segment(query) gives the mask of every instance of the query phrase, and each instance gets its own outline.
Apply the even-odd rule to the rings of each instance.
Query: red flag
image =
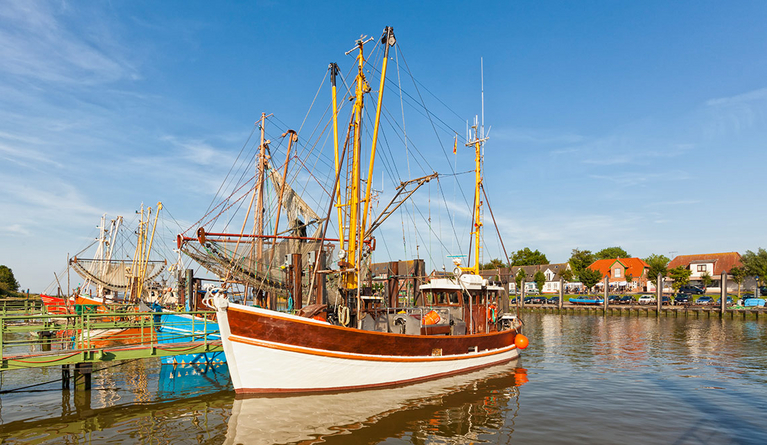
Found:
[[[453,152],[455,155],[457,152],[457,136],[456,136],[454,141],[454,145]]]

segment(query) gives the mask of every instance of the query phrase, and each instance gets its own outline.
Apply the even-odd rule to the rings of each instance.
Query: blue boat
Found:
[[[572,298],[568,299],[571,304],[582,305],[600,305],[604,303],[604,299],[599,297],[595,297],[584,296],[584,297]]]
[[[755,298],[752,294],[747,294],[743,301],[743,305],[746,307],[764,307],[765,305],[766,300],[763,298]]]

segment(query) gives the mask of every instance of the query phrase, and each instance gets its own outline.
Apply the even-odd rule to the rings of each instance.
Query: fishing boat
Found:
[[[364,46],[375,38],[360,38],[354,46],[356,73],[352,95],[353,107],[343,149],[339,148],[336,94],[337,64],[330,64],[332,122],[335,148],[334,183],[330,191],[330,205],[319,235],[293,237],[293,241],[309,241],[316,250],[313,255],[306,255],[306,245],[285,258],[286,267],[292,261],[293,269],[286,269],[286,285],[296,310],[288,312],[275,311],[274,298],[264,308],[233,302],[222,292],[207,294],[206,304],[216,308],[221,338],[236,393],[302,393],[359,390],[413,383],[476,370],[514,360],[527,345],[527,339],[520,334],[521,323],[515,314],[496,312],[504,306],[500,286],[493,286],[479,275],[479,251],[481,223],[482,147],[486,139],[475,123],[473,135],[466,145],[474,149],[476,172],[472,230],[475,252],[473,265],[462,268],[460,259],[456,258],[452,276],[419,286],[414,305],[402,304],[396,291],[385,297],[375,292],[369,281],[368,260],[376,245],[374,231],[406,198],[436,175],[403,182],[389,205],[373,220],[371,212],[371,188],[389,51],[396,43],[393,29],[387,26],[380,40],[383,55],[374,121],[368,175],[362,176],[362,120],[365,96],[373,91],[364,75],[370,72]],[[337,208],[339,237],[338,269],[325,269],[320,259],[326,255],[328,220],[333,208]],[[331,303],[320,290],[327,276],[337,277],[336,291],[341,298]],[[308,306],[302,306],[304,256],[312,257],[309,278]],[[242,274],[244,259],[234,247],[223,256],[234,269]],[[206,233],[202,228],[196,232],[201,245],[214,249],[216,244],[206,242]],[[250,238],[261,242],[272,237],[253,233]],[[341,178],[346,179],[346,192],[341,192]],[[254,254],[263,257],[260,245]]]
[[[97,237],[87,246],[70,259],[68,266],[84,280],[74,291],[74,295],[67,297],[41,295],[48,313],[59,315],[85,315],[89,324],[100,324],[125,320],[123,314],[152,312],[148,305],[159,301],[170,302],[175,298],[173,288],[167,285],[169,278],[163,273],[172,271],[167,269],[167,260],[151,259],[154,238],[162,203],[158,203],[153,217],[153,208],[142,205],[138,214],[138,226],[135,230],[126,230],[122,215],[107,221],[106,214],[102,216]],[[156,333],[151,326],[128,328],[94,328],[90,326],[62,331],[60,335],[74,338],[78,344],[91,344],[98,347],[115,344],[133,343],[137,341],[154,342],[158,340]],[[90,249],[95,246],[95,252]]]

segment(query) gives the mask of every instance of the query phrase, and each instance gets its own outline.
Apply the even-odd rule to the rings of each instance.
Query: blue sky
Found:
[[[174,220],[186,229],[202,216],[262,111],[272,113],[292,129],[300,126],[332,60],[346,73],[352,61],[344,54],[361,34],[379,36],[384,26],[393,26],[405,59],[398,60],[404,82],[404,63],[423,86],[429,109],[462,136],[466,121],[480,112],[480,57],[484,57],[485,119],[491,135],[486,148],[485,182],[508,252],[525,247],[542,250],[552,262],[567,261],[573,248],[597,250],[618,244],[636,256],[755,250],[766,246],[764,201],[767,125],[767,2],[490,2],[476,3],[444,2],[341,3],[305,2],[46,2],[8,1],[0,10],[0,217],[0,263],[11,267],[23,287],[41,292],[63,268],[67,257],[89,244],[101,214],[124,215],[161,200],[168,211],[168,235]],[[452,151],[452,137],[421,122],[409,126],[409,136],[440,173],[467,170],[472,158],[467,148],[445,160],[443,150]],[[415,198],[438,220],[439,208],[450,208],[461,228],[468,218],[464,202],[452,184],[439,193],[435,186]],[[403,180],[426,171],[415,156],[407,162],[390,131],[387,146]],[[412,252],[396,223],[381,230],[392,257]],[[446,255],[460,249],[444,241],[448,249],[431,248],[429,267],[440,267]],[[445,230],[446,218],[433,233],[462,246],[469,237]],[[502,256],[496,242],[487,240],[482,259]],[[400,105],[397,94],[385,98],[393,113]],[[460,186],[469,191],[472,178],[463,174]],[[390,260],[379,246],[375,261]],[[426,232],[420,250],[434,243]],[[328,104],[324,88],[316,101]]]

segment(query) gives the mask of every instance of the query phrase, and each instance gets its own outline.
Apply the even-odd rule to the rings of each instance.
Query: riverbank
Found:
[[[603,306],[583,306],[566,304],[561,309],[556,305],[526,305],[520,308],[520,313],[541,313],[571,315],[603,315],[657,317],[659,316],[683,318],[715,318],[749,320],[767,320],[767,308],[750,308],[734,307],[728,308],[722,313],[720,307],[704,306],[663,306],[659,312],[655,305],[632,305],[624,306],[612,305],[605,309]]]

